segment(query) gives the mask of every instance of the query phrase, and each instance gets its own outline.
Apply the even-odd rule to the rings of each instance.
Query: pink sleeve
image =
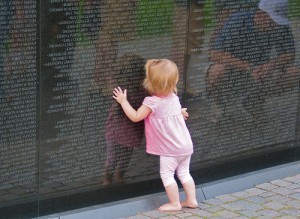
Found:
[[[146,97],[145,96],[143,103],[142,104],[150,108],[153,113],[155,110],[155,102],[152,97],[148,97],[150,96]]]

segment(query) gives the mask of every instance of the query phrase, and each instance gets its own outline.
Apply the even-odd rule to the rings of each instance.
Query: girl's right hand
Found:
[[[183,108],[182,107],[181,112],[185,120],[187,120],[189,116],[188,111],[187,113],[187,108]]]
[[[124,93],[120,87],[118,87],[114,89],[113,92],[113,98],[120,104],[121,104],[126,101],[127,101],[127,91],[125,88]]]

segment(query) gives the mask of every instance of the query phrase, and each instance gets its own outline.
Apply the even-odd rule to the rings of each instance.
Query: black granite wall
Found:
[[[192,171],[198,183],[244,171],[299,159],[299,128],[300,6],[298,1],[291,0],[280,6],[264,5],[257,0],[236,1],[198,0],[121,0],[49,0],[45,1],[23,0],[2,0],[0,4],[0,211],[3,217],[27,218],[136,196],[162,190],[158,169],[158,158],[145,154],[145,141],[143,135],[143,124],[134,124],[128,121],[119,107],[111,97],[113,88],[118,85],[128,89],[129,97],[134,106],[138,107],[145,95],[141,82],[144,76],[144,62],[150,58],[167,58],[176,62],[180,70],[179,94],[183,107],[187,107],[190,115],[187,124],[193,139],[195,151],[192,158]]]

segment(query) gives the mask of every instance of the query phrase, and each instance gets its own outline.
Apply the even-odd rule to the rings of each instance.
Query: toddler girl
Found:
[[[162,59],[156,60],[152,59],[147,61],[145,66],[146,72],[146,77],[143,84],[145,88],[150,96],[145,97],[141,106],[136,111],[127,100],[127,90],[123,90],[119,87],[114,89],[113,94],[113,98],[120,104],[128,118],[133,122],[137,122],[144,120],[145,125],[146,145],[146,153],[160,156],[160,175],[168,197],[169,202],[159,207],[159,211],[180,211],[182,207],[197,208],[198,204],[196,198],[195,185],[194,181],[189,172],[189,167],[191,156],[193,152],[193,144],[188,130],[184,121],[188,116],[187,112],[181,106],[177,94],[177,85],[179,78],[179,74],[177,66],[174,62],[166,59]],[[186,200],[180,203],[179,196],[178,186],[174,178],[175,171],[182,184],[186,195]]]

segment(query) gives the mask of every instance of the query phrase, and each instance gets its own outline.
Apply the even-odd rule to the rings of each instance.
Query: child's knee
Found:
[[[174,173],[168,172],[160,172],[160,176],[164,186],[165,187],[174,183],[176,183],[175,179],[174,178]]]
[[[189,172],[178,172],[177,175],[178,179],[180,180],[181,184],[183,184],[193,179]]]

